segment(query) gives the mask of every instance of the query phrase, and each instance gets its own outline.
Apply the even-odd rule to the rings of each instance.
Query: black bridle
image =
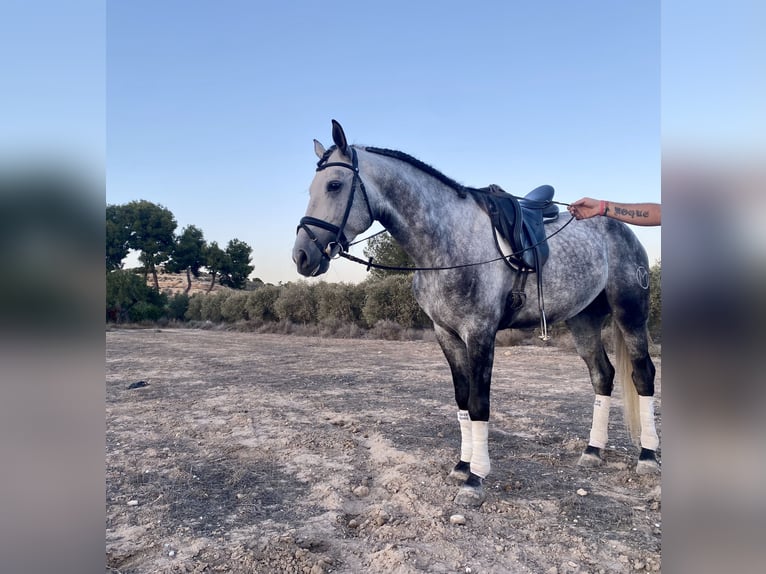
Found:
[[[350,214],[357,187],[361,192],[366,204],[371,226],[375,219],[371,209],[369,199],[363,182],[359,174],[357,154],[355,149],[349,146],[351,154],[351,164],[340,162],[328,162],[329,154],[325,154],[317,164],[316,172],[332,167],[341,167],[352,170],[353,175],[349,197],[342,220],[339,226],[317,218],[305,216],[300,220],[296,233],[303,229],[325,258],[332,259],[348,251],[349,247],[349,242],[345,235],[344,230]],[[327,230],[334,234],[335,238],[324,246],[310,228],[312,226]]]

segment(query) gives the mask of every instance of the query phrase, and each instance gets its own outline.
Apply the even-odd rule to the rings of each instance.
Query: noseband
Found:
[[[325,258],[331,259],[348,250],[349,242],[344,233],[345,227],[353,204],[356,188],[360,190],[364,198],[370,219],[370,226],[374,221],[374,219],[364,184],[359,174],[357,156],[355,148],[350,148],[352,163],[334,162],[326,162],[327,153],[317,164],[316,173],[330,167],[342,167],[352,170],[353,176],[349,197],[342,220],[339,226],[317,218],[305,216],[300,220],[296,233],[303,229]],[[324,247],[309,226],[322,228],[334,234],[335,238]]]

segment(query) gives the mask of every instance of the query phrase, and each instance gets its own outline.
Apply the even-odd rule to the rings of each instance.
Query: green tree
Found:
[[[207,293],[210,293],[214,287],[216,278],[219,272],[226,271],[229,267],[229,255],[219,247],[217,242],[214,241],[208,245],[204,251],[205,261],[205,266],[211,277]]]
[[[165,269],[172,273],[186,272],[187,281],[186,294],[190,292],[192,285],[191,279],[192,275],[196,278],[200,278],[200,270],[205,264],[205,251],[206,243],[202,231],[194,225],[190,225],[185,227],[181,235],[176,238],[172,252],[170,261],[166,264]]]
[[[129,241],[131,232],[129,219],[124,206],[116,205],[107,205],[106,210],[106,225],[105,244],[106,270],[110,271],[123,268],[123,261],[127,256],[130,250]]]
[[[143,265],[145,279],[150,272],[153,277],[155,289],[159,292],[159,284],[157,274],[157,267],[166,262],[170,258],[175,242],[174,232],[177,226],[175,218],[167,208],[145,200],[137,200],[124,205],[125,214],[130,230],[130,236],[128,242],[129,247],[140,252],[139,259]]]
[[[398,267],[413,267],[414,263],[392,236],[387,231],[386,233],[372,237],[365,248],[364,253],[366,257],[372,258],[374,262],[383,265]],[[392,274],[406,273],[406,271],[393,271],[377,269],[372,268],[370,272],[372,277],[380,278]]]
[[[167,300],[166,296],[150,288],[142,278],[129,270],[116,270],[106,274],[106,319],[113,322],[156,320],[162,317]]]
[[[220,284],[235,289],[243,289],[246,287],[248,278],[254,267],[250,265],[252,249],[248,244],[235,238],[228,242],[225,252],[227,256],[226,261],[226,266],[219,270],[220,279],[219,280]]]

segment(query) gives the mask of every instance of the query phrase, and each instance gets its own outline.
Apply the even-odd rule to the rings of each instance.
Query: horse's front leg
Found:
[[[490,387],[494,348],[494,337],[484,337],[481,342],[472,341],[467,345],[456,335],[450,331],[436,326],[437,339],[443,350],[451,369],[455,391],[455,398],[458,408],[458,420],[461,431],[461,441],[460,458],[450,473],[450,477],[462,482],[462,487],[455,500],[458,504],[474,506],[481,505],[485,497],[483,482],[491,468],[488,450],[488,423],[490,408]]]

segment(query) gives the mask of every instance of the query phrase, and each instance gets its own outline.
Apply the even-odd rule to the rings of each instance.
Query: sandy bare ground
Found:
[[[436,343],[333,339],[200,330],[149,329],[107,331],[106,384],[106,548],[108,572],[262,572],[329,573],[392,572],[475,573],[496,572],[545,573],[660,571],[661,560],[660,477],[635,475],[637,449],[631,445],[622,424],[619,393],[613,403],[607,464],[599,469],[582,469],[575,465],[589,431],[593,396],[584,365],[570,350],[529,346],[498,349],[494,371],[490,446],[493,468],[487,480],[488,498],[478,510],[459,507],[452,502],[458,488],[445,478],[458,456],[459,433],[448,367]],[[450,515],[464,514],[465,525],[451,524]],[[659,433],[661,408],[658,392],[657,413]],[[140,380],[148,386],[127,388]]]

